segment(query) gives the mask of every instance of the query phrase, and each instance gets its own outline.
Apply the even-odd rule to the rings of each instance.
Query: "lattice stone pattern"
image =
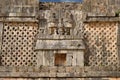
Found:
[[[118,64],[119,59],[118,61],[117,47],[116,42],[117,44],[117,23],[113,22],[92,22],[87,24],[86,24],[84,28],[85,29],[84,32],[85,41],[87,48],[88,46],[87,52],[86,56],[85,54],[86,60],[87,58],[89,59],[85,61],[89,61],[85,63],[87,63],[87,65],[94,66],[117,66]]]
[[[1,58],[1,62],[2,66],[35,66],[37,64],[36,61],[36,57],[37,53],[35,52],[34,51],[34,47],[35,37],[37,33],[37,23],[17,23],[11,22],[13,23],[8,22],[6,23],[4,23],[3,36],[2,51]]]

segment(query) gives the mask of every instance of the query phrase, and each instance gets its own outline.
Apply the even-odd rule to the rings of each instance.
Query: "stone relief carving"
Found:
[[[81,26],[81,21],[80,23],[81,17],[79,17],[77,16],[81,15],[81,12],[79,11],[73,10],[69,10],[59,9],[57,10],[41,10],[41,13],[39,14],[40,22],[39,26],[40,30],[39,31],[40,35],[39,33],[40,38],[44,38],[48,37],[49,39],[49,37],[53,38],[53,36],[56,37],[62,36],[63,37],[67,36],[71,37],[77,35],[81,35],[77,33],[80,33],[80,30],[79,30]],[[79,18],[78,20],[77,17]]]
[[[39,29],[40,33],[44,33],[45,30],[45,34],[48,35],[72,35],[71,32],[73,28],[74,30],[75,23],[73,17],[74,17],[72,13],[70,12],[72,11],[62,10],[53,11],[55,10],[51,11],[53,10],[48,10],[44,11],[40,16],[40,31]]]

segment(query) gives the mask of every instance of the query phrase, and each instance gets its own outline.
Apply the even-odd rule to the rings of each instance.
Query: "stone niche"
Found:
[[[82,41],[83,40],[37,40],[35,50],[36,50],[38,54],[37,58],[38,56],[38,61],[37,59],[38,66],[42,66],[40,65],[45,66],[76,66],[83,67],[84,65],[84,51],[85,47]]]

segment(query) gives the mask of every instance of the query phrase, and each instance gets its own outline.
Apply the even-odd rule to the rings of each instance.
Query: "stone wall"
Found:
[[[120,78],[0,78],[0,80],[120,80]]]
[[[87,65],[94,66],[115,66],[119,65],[119,58],[117,52],[118,54],[117,47],[117,35],[116,35],[117,33],[118,23],[114,22],[88,22],[90,23],[85,23],[85,27],[84,25],[85,30],[83,31],[85,31],[84,40],[88,49],[87,53],[86,54],[88,55],[84,55],[87,57],[84,59],[87,59],[89,55],[89,61],[91,62]]]
[[[81,3],[77,3],[71,2],[73,3],[67,2],[68,3],[64,2],[60,2],[62,3],[56,2],[54,3],[50,2],[48,3],[44,2],[40,2],[39,7],[40,10],[54,10],[52,9],[56,10],[60,9],[69,10],[81,10],[82,8],[82,4]]]
[[[101,0],[103,1],[97,0],[84,0],[83,4],[73,3],[39,3],[38,0],[5,0],[3,1],[1,0],[0,8],[0,17],[1,15],[0,22],[0,53],[1,51],[0,60],[1,60],[0,64],[0,80],[120,80],[119,77],[120,77],[119,56],[117,49],[119,45],[117,45],[119,38],[119,17],[115,17],[119,12],[119,5],[120,1],[116,0]],[[85,23],[83,23],[83,19],[85,19]],[[100,17],[104,15],[106,17]],[[89,17],[86,17],[86,13],[87,15]],[[83,52],[87,52],[86,54]]]
[[[83,7],[83,11],[87,12],[89,16],[115,16],[116,13],[119,13],[120,9],[120,4],[119,6],[120,2],[119,0],[84,0]]]
[[[84,43],[80,41],[82,41],[82,8],[82,4],[74,3],[42,3],[42,1],[39,5],[39,32],[37,36],[37,38],[36,47],[35,47],[39,54],[39,57],[41,57],[41,60],[37,61],[40,62],[40,65],[49,66],[54,66],[56,61],[54,59],[56,54],[60,55],[64,54],[66,55],[65,62],[66,62],[64,66],[84,66],[84,58],[83,60],[84,52],[84,44],[81,43]],[[80,57],[81,55],[81,59]]]
[[[0,2],[0,16],[35,16],[36,14],[36,12],[38,9],[39,0],[18,0],[20,1],[14,0],[8,0],[10,1],[6,0],[2,1],[4,0],[0,0],[1,4]]]

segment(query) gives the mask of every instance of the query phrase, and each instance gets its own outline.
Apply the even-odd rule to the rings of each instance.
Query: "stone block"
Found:
[[[56,77],[56,72],[50,72],[49,75],[49,77]]]
[[[68,74],[69,73],[56,73],[56,77],[66,77]]]
[[[50,73],[53,73],[58,71],[58,68],[56,67],[50,67]]]
[[[65,71],[65,67],[57,67],[57,72],[60,73],[64,73]]]
[[[28,67],[28,72],[34,72],[34,67]]]
[[[80,72],[81,74],[84,70],[83,66],[82,68],[80,67],[75,67],[74,70],[75,68],[75,72]]]
[[[84,51],[83,50],[79,51],[81,50],[75,52],[76,54],[76,66],[83,67],[84,67]]]
[[[69,52],[69,54],[67,54],[66,66],[72,66],[72,60],[73,54]]]
[[[3,34],[2,36],[3,32],[3,24],[4,23],[0,22],[0,54],[2,51],[1,52],[2,42],[2,38]]]
[[[50,72],[50,68],[46,66],[42,66],[40,70],[40,72]]]
[[[74,67],[70,66],[72,67],[66,67],[66,73],[71,73],[75,72],[75,71]]]

